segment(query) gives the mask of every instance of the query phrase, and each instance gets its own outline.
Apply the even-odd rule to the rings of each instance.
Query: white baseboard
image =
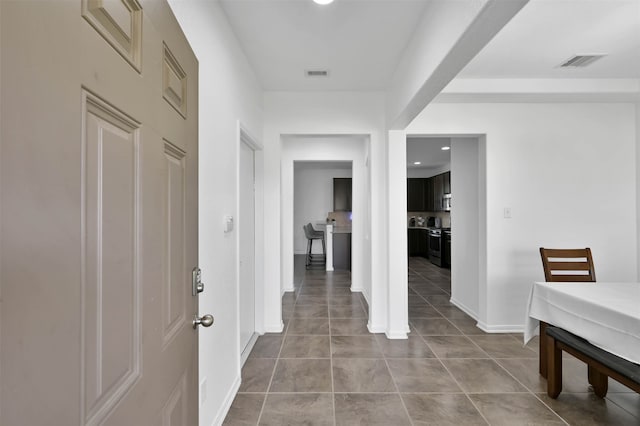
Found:
[[[350,289],[352,293],[357,292],[363,293],[364,295],[364,288],[360,287],[355,287],[351,286]]]
[[[284,296],[285,293],[290,292],[294,292],[295,290],[294,286],[293,285],[290,287],[284,288],[281,292],[281,297]]]
[[[452,297],[449,302],[463,311],[475,320],[478,321],[478,315],[469,308],[462,303],[456,300]]]
[[[259,335],[256,331],[251,337],[247,345],[243,351],[241,355],[241,367],[244,366],[244,365],[256,342],[259,336]]]
[[[234,381],[225,398],[222,405],[219,410],[214,419],[212,426],[219,426],[223,424],[225,418],[228,413],[238,391],[241,383],[241,379],[239,374]]]
[[[367,326],[369,332],[372,333],[376,334],[377,333],[384,333],[385,331],[385,326],[383,325],[375,325],[368,323]]]
[[[451,297],[450,302],[458,308],[477,321],[476,326],[483,331],[489,333],[521,333],[525,330],[523,325],[489,325],[485,323],[478,320],[478,315],[466,306],[460,302],[452,298]]]
[[[524,333],[524,325],[489,325],[482,322],[478,322],[477,325],[480,329],[488,333]]]
[[[388,339],[400,340],[403,339],[408,339],[408,330],[404,331],[386,331],[385,334]]]
[[[265,325],[265,332],[268,333],[281,333],[284,329],[284,324],[282,321],[278,324],[269,325]]]

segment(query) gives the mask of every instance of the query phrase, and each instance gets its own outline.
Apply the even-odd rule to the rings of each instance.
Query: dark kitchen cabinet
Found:
[[[430,178],[423,179],[424,183],[424,197],[425,211],[429,212],[434,211],[433,188],[433,180],[434,179]]]
[[[444,211],[443,199],[445,194],[451,194],[450,179],[450,171],[430,178],[407,178],[407,211],[412,212],[435,212]]]
[[[445,174],[444,172],[444,194],[450,194],[451,192],[450,177],[451,173],[450,172],[446,172]]]
[[[335,270],[351,270],[351,249],[352,233],[335,233],[333,236],[333,265]]]
[[[419,229],[408,229],[408,256],[412,257],[413,256],[419,256],[419,250],[418,246],[419,236]]]
[[[433,210],[431,211],[443,211],[444,182],[444,174],[440,174],[435,176],[431,178],[433,183]]]
[[[408,229],[408,256],[418,256],[428,258],[428,247],[429,243],[428,239],[429,237],[428,230],[424,229]]]
[[[334,178],[333,193],[333,197],[334,201],[333,210],[337,212],[348,212],[352,211],[352,178]]]
[[[443,234],[443,249],[442,258],[443,266],[450,268],[451,266],[451,233],[446,231]]]
[[[424,193],[425,183],[425,179],[419,178],[407,178],[407,211],[412,212],[418,212],[427,211],[425,205],[425,197]]]

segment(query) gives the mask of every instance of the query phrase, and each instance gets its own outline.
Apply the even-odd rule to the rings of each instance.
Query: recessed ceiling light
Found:
[[[444,146],[440,148],[442,149],[440,150],[447,151],[445,150],[450,150],[450,146]]]
[[[333,2],[333,0],[313,0],[316,4],[323,5],[327,5]]]
[[[415,165],[419,165],[422,163],[419,161],[417,161],[412,163]]]

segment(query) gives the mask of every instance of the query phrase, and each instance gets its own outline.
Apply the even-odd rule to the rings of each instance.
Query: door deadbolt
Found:
[[[193,296],[197,296],[197,294],[202,293],[204,290],[204,283],[201,282],[201,269],[197,267],[194,267],[192,271],[192,294]]]
[[[208,314],[198,318],[197,314],[195,314],[193,320],[193,328],[196,329],[198,325],[200,325],[204,327],[209,327],[214,323],[214,319],[212,315]]]

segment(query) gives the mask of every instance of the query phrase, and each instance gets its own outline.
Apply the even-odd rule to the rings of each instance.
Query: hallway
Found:
[[[565,390],[557,401],[546,397],[546,382],[538,377],[536,341],[523,348],[520,334],[495,335],[482,332],[471,318],[450,303],[450,271],[433,265],[421,258],[411,258],[409,265],[409,313],[411,332],[408,340],[388,340],[383,334],[369,335],[367,328],[367,305],[360,293],[350,293],[349,273],[339,272],[329,273],[319,270],[305,271],[303,259],[295,258],[296,291],[283,297],[284,333],[260,336],[242,371],[242,384],[224,425],[411,425],[449,425],[587,424],[636,425],[640,423],[640,396],[611,380],[608,397],[602,401],[588,391],[585,365],[572,358],[565,359]]]

